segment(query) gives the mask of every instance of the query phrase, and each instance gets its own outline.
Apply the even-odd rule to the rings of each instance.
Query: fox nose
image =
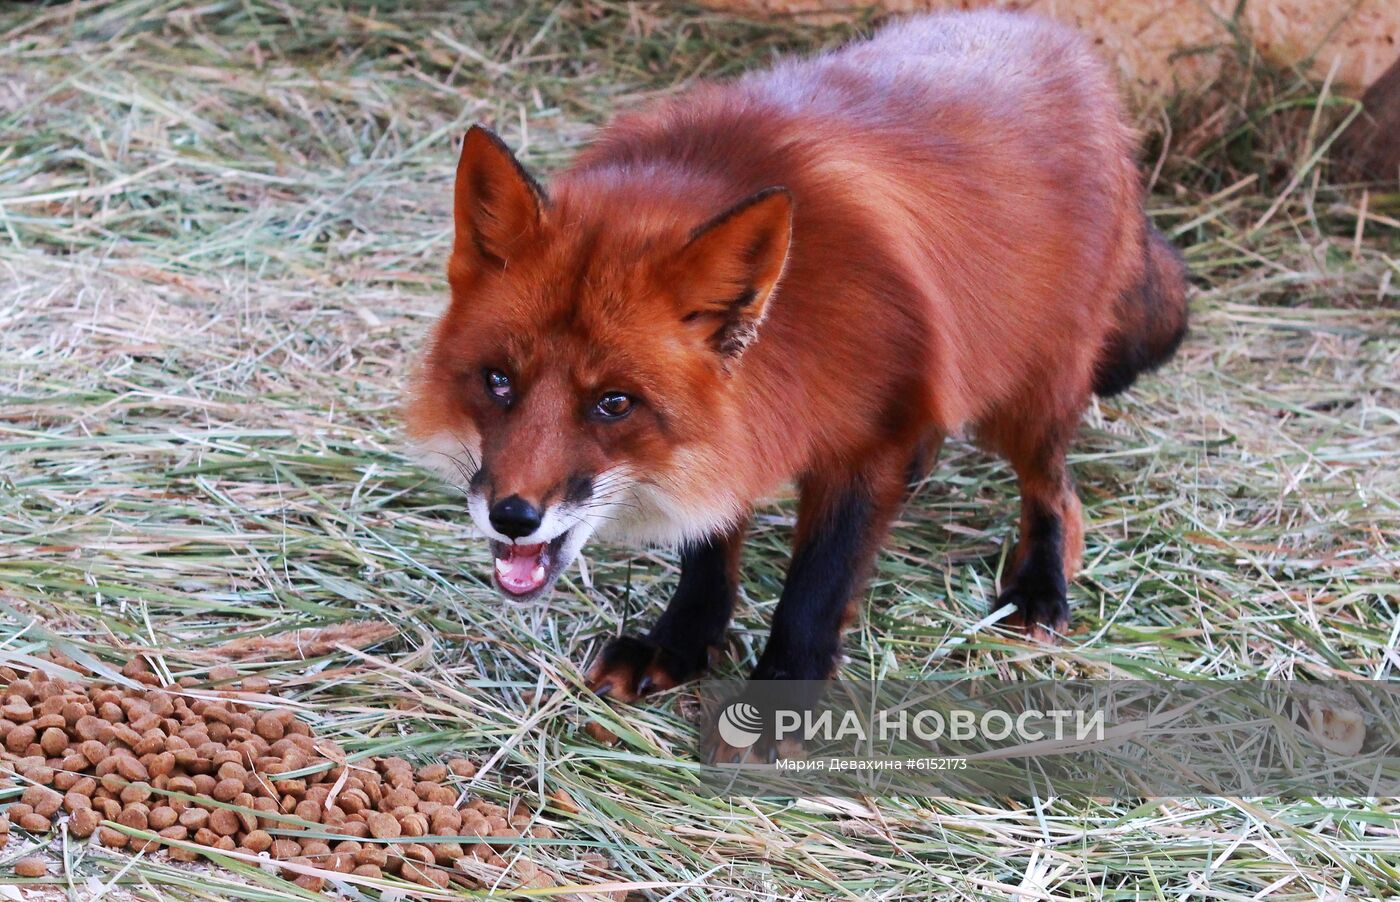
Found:
[[[520,538],[534,532],[539,526],[542,520],[542,512],[519,495],[512,495],[493,504],[489,511],[489,520],[493,528],[512,539]]]

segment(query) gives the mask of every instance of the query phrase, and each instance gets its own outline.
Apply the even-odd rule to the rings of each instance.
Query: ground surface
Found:
[[[456,494],[403,456],[397,410],[416,346],[442,301],[454,138],[476,119],[492,123],[534,168],[557,168],[607,113],[702,76],[736,72],[782,50],[837,42],[844,31],[747,25],[660,4],[295,5],[259,1],[198,6],[148,1],[0,9],[0,657],[31,654],[52,643],[114,661],[152,651],[170,674],[204,673],[227,639],[365,620],[392,623],[395,636],[362,649],[277,647],[240,667],[282,681],[289,704],[351,749],[425,757],[450,747],[485,759],[481,791],[533,801],[563,788],[580,810],[552,812],[566,842],[545,852],[563,871],[590,849],[612,857],[615,877],[650,898],[1002,898],[1019,886],[1022,898],[1374,898],[1400,893],[1395,802],[1224,800],[1001,807],[919,797],[844,804],[707,801],[685,769],[696,735],[670,698],[616,713],[578,689],[579,667],[598,643],[659,609],[677,569],[670,554],[595,549],[590,590],[574,571],[546,606],[508,606],[483,582],[489,563]],[[1396,678],[1400,604],[1400,195],[1333,188],[1321,152],[1350,108],[1316,86],[1236,68],[1223,100],[1175,108],[1164,156],[1162,118],[1149,113],[1154,218],[1186,251],[1197,287],[1193,332],[1176,362],[1129,394],[1090,412],[1074,460],[1088,520],[1087,569],[1073,592],[1076,633],[1057,649],[981,628],[1015,518],[1014,484],[1005,466],[953,445],[902,517],[849,643],[848,675],[979,672],[1020,675]],[[270,875],[178,872],[156,860],[127,861],[61,846],[80,891],[89,877],[173,895],[272,898],[288,888]],[[751,540],[727,673],[739,673],[761,646],[786,559],[791,506],[765,509]],[[596,716],[624,733],[617,748],[596,745],[579,727]],[[17,833],[0,859],[0,883],[12,880],[4,863],[32,844]]]

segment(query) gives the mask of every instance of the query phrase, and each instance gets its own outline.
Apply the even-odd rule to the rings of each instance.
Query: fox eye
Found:
[[[513,388],[510,378],[501,371],[489,368],[485,373],[485,385],[488,392],[494,399],[507,404],[513,399]]]
[[[634,399],[626,394],[615,392],[611,392],[602,396],[598,401],[594,410],[599,417],[605,419],[619,419],[626,416],[631,410],[634,404]]]

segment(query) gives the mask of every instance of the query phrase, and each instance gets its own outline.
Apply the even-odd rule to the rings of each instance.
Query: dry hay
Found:
[[[397,629],[380,643],[237,662],[240,679],[267,678],[299,719],[355,756],[403,758],[418,766],[461,755],[479,764],[471,791],[500,805],[523,801],[561,835],[529,850],[540,866],[601,893],[584,851],[607,855],[620,888],[656,899],[1184,898],[1202,894],[1283,901],[1395,896],[1400,805],[1389,799],[1045,799],[1037,806],[938,797],[796,801],[715,798],[691,772],[696,733],[679,692],[616,708],[581,690],[579,666],[607,639],[650,622],[675,587],[674,554],[590,548],[591,584],[569,572],[547,603],[504,605],[489,584],[490,552],[473,533],[458,495],[405,457],[398,416],[405,374],[444,298],[455,138],[474,120],[492,124],[545,179],[607,115],[700,78],[726,76],[850,38],[856,26],[749,20],[664,2],[325,4],[283,0],[189,7],[151,0],[87,0],[77,5],[0,4],[0,657],[29,665],[55,647],[121,686],[120,664],[138,649],[168,685],[207,675],[228,640],[366,622]],[[1057,648],[1033,647],[985,622],[1014,535],[1015,475],[965,444],[953,442],[896,522],[846,646],[845,676],[994,674],[999,678],[1395,678],[1400,531],[1400,195],[1344,184],[1323,152],[1351,108],[1320,84],[1225,49],[1231,103],[1173,107],[1144,153],[1153,222],[1184,250],[1194,281],[1192,331],[1175,362],[1088,414],[1071,459],[1086,511],[1087,567],[1072,591],[1076,632]],[[94,881],[165,900],[284,899],[296,888],[256,867],[168,863],[162,856],[69,843],[68,875],[39,878],[56,896]],[[741,677],[765,642],[790,552],[794,508],[783,502],[760,509],[744,552],[741,595],[719,673]],[[13,829],[0,866],[35,854],[29,834]],[[603,749],[580,726],[598,719],[621,741]]]

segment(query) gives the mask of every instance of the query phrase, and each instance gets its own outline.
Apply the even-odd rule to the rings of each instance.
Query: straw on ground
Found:
[[[421,335],[443,302],[454,140],[472,121],[488,121],[538,170],[556,168],[608,113],[685,84],[840,40],[845,29],[747,24],[662,3],[498,4],[243,3],[190,6],[169,0],[92,0],[66,7],[10,6],[0,16],[0,657],[30,656],[49,646],[110,663],[144,651],[168,677],[200,672],[233,635],[279,637],[310,627],[374,620],[394,627],[385,640],[244,660],[238,669],[281,681],[288,704],[350,750],[425,759],[450,749],[486,761],[476,783],[487,796],[550,799],[561,842],[543,854],[561,874],[592,852],[610,857],[614,878],[653,898],[1365,898],[1400,893],[1395,802],[1230,800],[994,806],[933,798],[777,803],[711,801],[685,769],[696,736],[674,696],[615,710],[579,690],[579,667],[601,641],[659,610],[677,569],[670,553],[595,549],[590,587],[572,573],[547,606],[510,607],[482,579],[490,564],[454,492],[404,457],[398,406]],[[1089,523],[1085,573],[1073,591],[1076,634],[1059,648],[1033,647],[982,623],[1005,557],[1015,501],[1012,474],[965,445],[952,445],[901,516],[848,645],[847,674],[921,674],[1396,678],[1400,615],[1400,192],[1336,185],[1322,149],[1353,108],[1311,82],[1230,58],[1220,92],[1179,102],[1147,150],[1154,220],[1185,248],[1196,285],[1193,331],[1176,362],[1088,417],[1073,460]],[[167,898],[276,898],[290,885],[255,868],[190,873],[149,857],[127,860],[63,844],[68,880],[158,887]],[[745,557],[743,599],[724,672],[739,674],[760,648],[784,568],[793,508],[783,501],[761,511]],[[617,748],[597,746],[579,727],[595,717],[623,738]],[[11,839],[0,874],[32,845]]]

